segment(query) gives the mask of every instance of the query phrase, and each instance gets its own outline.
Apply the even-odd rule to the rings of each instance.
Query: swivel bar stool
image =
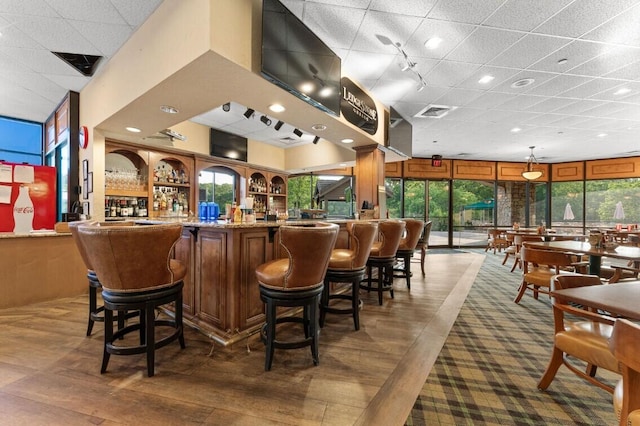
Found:
[[[361,304],[359,296],[360,282],[364,279],[367,260],[378,230],[378,225],[374,222],[348,222],[346,226],[349,236],[349,248],[332,250],[327,272],[324,282],[324,287],[321,300],[320,313],[320,327],[324,326],[326,313],[345,314],[352,314],[355,330],[359,330],[359,311]],[[342,293],[331,294],[331,282],[336,283],[351,283],[351,291],[347,294]],[[351,301],[351,308],[340,308],[330,305],[330,300],[339,299]]]
[[[405,229],[405,222],[398,220],[386,220],[379,223],[379,234],[380,240],[373,243],[369,257],[367,261],[367,274],[366,283],[361,283],[360,288],[368,291],[375,290],[378,292],[378,300],[380,305],[382,305],[383,295],[383,291],[388,291],[393,299],[393,267],[395,263],[395,259],[396,252]],[[372,274],[374,267],[377,271],[377,286],[373,287],[373,278]]]
[[[77,227],[78,235],[87,252],[88,258],[103,288],[102,295],[104,303],[104,346],[101,373],[105,373],[111,354],[126,355],[145,353],[147,361],[147,376],[154,376],[155,349],[160,348],[175,340],[179,340],[181,348],[185,347],[183,332],[182,309],[182,297],[183,279],[186,274],[186,266],[179,261],[170,258],[174,247],[181,236],[182,224],[163,225],[129,226],[110,226],[82,225]],[[140,311],[140,321],[113,331],[113,311]],[[173,319],[157,319],[155,313],[156,308],[169,303],[175,303],[175,313]],[[134,345],[116,341],[134,331],[139,331],[139,345]],[[155,336],[156,326],[166,326],[172,328],[171,332],[156,340]]]
[[[97,305],[97,294],[103,288],[95,273],[89,261],[87,253],[78,236],[77,230],[77,226],[91,224],[105,226],[110,226],[109,222],[100,223],[85,221],[74,221],[68,223],[70,231],[83,261],[87,269],[87,275],[89,287],[89,302],[88,323],[86,336],[90,336],[95,322],[104,322],[104,316],[102,313],[105,307]],[[121,313],[113,318],[118,321],[118,327],[123,328],[125,319],[133,317],[138,314],[133,312],[131,313]],[[121,226],[133,226],[135,222],[112,222]]]
[[[401,240],[396,253],[396,259],[402,259],[402,269],[394,269],[400,273],[393,275],[397,278],[406,278],[407,288],[410,288],[410,280],[411,276],[410,265],[410,261],[418,245],[418,242],[423,231],[424,221],[417,219],[404,218],[406,226],[406,231],[404,236]]]
[[[266,303],[266,322],[261,330],[261,337],[266,346],[265,371],[270,371],[275,348],[290,349],[310,346],[314,365],[319,363],[318,347],[319,331],[319,307],[325,276],[331,253],[338,235],[339,226],[335,224],[319,223],[312,227],[292,226],[280,226],[274,242],[286,257],[269,261],[257,267],[256,272],[261,298]],[[303,324],[305,339],[291,341],[281,341],[276,339],[276,324],[291,322]],[[284,307],[303,307],[303,317],[287,316],[276,319],[276,311],[279,306]]]

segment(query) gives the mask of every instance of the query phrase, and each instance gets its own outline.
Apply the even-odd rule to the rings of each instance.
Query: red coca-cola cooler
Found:
[[[47,230],[53,230],[56,219],[56,171],[54,167],[0,162],[0,232],[28,233],[32,231]]]

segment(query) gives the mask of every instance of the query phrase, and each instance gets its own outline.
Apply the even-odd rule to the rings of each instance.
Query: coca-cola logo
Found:
[[[14,212],[18,214],[27,214],[34,213],[34,208],[30,206],[20,207],[16,206],[15,208],[14,206]]]

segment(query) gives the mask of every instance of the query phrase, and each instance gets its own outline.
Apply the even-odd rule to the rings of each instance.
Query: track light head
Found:
[[[272,120],[267,117],[268,116],[263,115],[260,117],[260,121],[266,125],[266,126],[270,126],[272,124]]]
[[[253,109],[249,108],[247,108],[247,109],[243,115],[248,119],[253,115],[255,111]]]
[[[315,136],[313,140],[313,144],[317,144],[319,142],[320,138],[319,136]]]
[[[222,107],[223,111],[228,112],[229,112],[231,108],[230,107],[230,103],[228,102],[222,105]]]
[[[294,134],[299,137],[302,137],[303,133],[302,131],[296,128],[293,131]]]
[[[277,130],[281,130],[280,129],[283,125],[284,123],[282,121],[278,120],[274,127],[276,131]]]

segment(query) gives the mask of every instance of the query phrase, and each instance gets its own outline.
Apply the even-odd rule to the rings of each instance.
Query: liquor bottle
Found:
[[[23,233],[29,233],[33,228],[34,209],[32,200],[31,200],[29,192],[29,187],[24,185],[19,187],[19,194],[15,202],[13,210],[14,224],[14,233],[18,234]]]

